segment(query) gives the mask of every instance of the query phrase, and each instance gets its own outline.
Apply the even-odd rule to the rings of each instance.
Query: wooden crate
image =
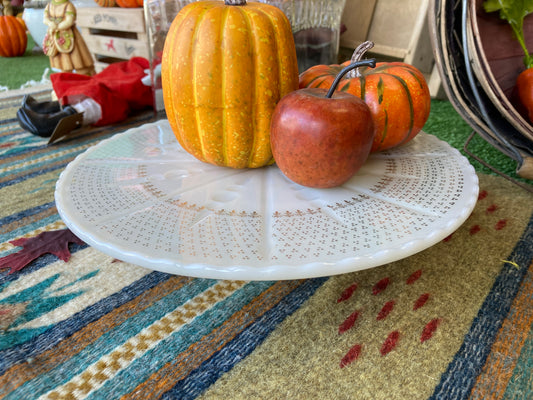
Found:
[[[95,68],[98,73],[112,62],[128,60],[132,57],[139,56],[149,59],[149,46],[144,17],[144,8],[120,8],[88,7],[77,9],[77,24],[87,45],[95,60]]]
[[[415,66],[425,75],[433,97],[442,97],[443,93],[440,83],[440,79],[435,67],[428,25],[428,0],[347,0],[342,20],[348,30],[340,37],[340,46],[345,49],[353,49],[366,40],[371,40],[375,45],[371,51],[378,57],[382,56],[386,59],[398,59]]]

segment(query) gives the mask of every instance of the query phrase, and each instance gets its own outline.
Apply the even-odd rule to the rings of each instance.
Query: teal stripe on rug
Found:
[[[285,318],[297,311],[303,303],[309,299],[319,287],[323,285],[329,278],[324,277],[305,280],[279,302],[273,305],[270,310],[257,318],[229,343],[184,378],[176,382],[173,388],[160,396],[154,393],[153,399],[157,398],[169,400],[174,399],[186,400],[195,398],[246,357],[252,353]]]
[[[9,174],[14,175],[19,175],[29,171],[39,170],[50,165],[51,160],[55,163],[62,162],[66,165],[68,161],[88,149],[83,145],[78,145],[77,148],[71,149],[62,149],[56,152],[56,154],[53,158],[49,158],[46,154],[44,159],[38,162],[28,162],[28,159],[14,161],[9,163],[5,163],[1,168],[10,168]],[[31,157],[38,158],[42,156],[38,154]],[[60,155],[61,151],[65,154]],[[79,148],[79,147],[83,146],[83,148]]]
[[[61,172],[66,166],[70,160],[66,160],[65,162],[59,164],[52,167],[44,168],[38,168],[31,171],[25,171],[25,174],[21,174],[10,180],[0,183],[0,191],[4,187],[8,186],[12,186],[20,183],[24,181],[47,173],[56,171],[57,178]]]
[[[518,400],[531,399],[533,396],[533,333],[530,328],[530,332],[521,352],[520,356],[513,372],[513,375],[508,384],[503,399],[506,400]]]
[[[16,400],[24,398],[30,392],[37,397],[70,380],[75,376],[81,373],[89,366],[137,334],[148,325],[153,323],[205,290],[213,285],[218,281],[205,279],[195,279],[188,284],[164,297],[150,307],[133,316],[120,325],[104,334],[91,344],[72,357],[53,369],[42,374],[32,380],[25,383],[8,395],[5,399]]]
[[[48,160],[57,160],[53,155],[62,152],[66,152],[69,154],[77,154],[85,151],[85,148],[81,149],[76,149],[82,146],[87,147],[102,140],[102,137],[89,137],[85,140],[72,141],[71,143],[65,142],[59,144],[47,145],[46,139],[45,139],[25,133],[18,141],[16,149],[15,147],[9,154],[2,154],[2,158],[8,158],[27,154],[29,158],[24,158],[20,160],[15,160],[8,163],[4,162],[2,166],[4,167],[8,166],[13,167],[17,165],[26,163],[32,158],[37,158],[42,156],[46,156]],[[0,145],[8,143],[12,141],[12,136],[4,137],[4,141],[0,136]],[[30,144],[34,147],[29,147]]]
[[[43,147],[43,143],[34,143],[33,141],[27,140],[26,135],[28,134],[22,132],[17,135],[9,134],[9,136],[3,137],[0,132],[0,163],[3,164],[2,160],[8,158],[22,154],[25,152],[33,152]]]
[[[74,141],[70,142],[64,142],[48,146],[42,144],[42,137],[39,146],[29,149],[24,147],[23,151],[10,153],[4,162],[2,162],[2,168],[12,168],[10,174],[16,176],[12,181],[18,183],[20,176],[33,176],[33,172],[42,170],[48,166],[52,162],[62,164],[57,168],[63,168],[73,159],[80,154],[84,152],[93,145],[113,135],[127,130],[137,125],[147,118],[141,118],[141,120],[113,127],[118,130],[106,132],[110,128],[103,128],[91,130],[91,135],[85,138],[81,137]],[[28,157],[20,160],[9,161],[10,157],[18,156],[26,153]],[[46,159],[36,163],[29,164],[27,160],[36,159],[43,156],[47,157]],[[0,147],[3,145],[0,137]],[[41,153],[37,153],[41,150],[46,150]],[[3,186],[9,185],[5,182]],[[19,143],[16,147],[20,147]],[[122,125],[123,130],[120,129]]]
[[[533,214],[526,228],[507,260],[520,265],[519,269],[509,263],[504,264],[491,289],[465,337],[461,346],[443,374],[430,399],[434,400],[451,399],[453,394],[453,400],[467,399],[475,383],[476,379],[483,367],[502,323],[512,309],[512,302],[516,296],[533,258]]]
[[[127,368],[119,372],[114,378],[109,380],[100,388],[87,397],[87,400],[114,399],[126,394],[132,390],[139,384],[145,381],[152,374],[156,372],[165,364],[171,362],[175,357],[196,342],[200,341],[205,335],[209,335],[213,330],[220,326],[235,313],[240,311],[243,307],[275,283],[267,281],[249,283],[202,314],[178,331],[173,333],[155,347],[147,352],[140,358],[131,363]]]
[[[23,130],[17,125],[13,123],[8,123],[2,122],[6,124],[0,126],[0,155],[3,156],[6,150],[10,150],[13,152],[19,152],[24,150],[28,147],[12,146],[7,146],[13,143],[27,145],[33,145],[37,147],[41,147],[45,143],[43,138],[39,138],[39,140],[36,140],[37,137]]]
[[[36,318],[38,318],[54,309],[62,306],[70,301],[74,301],[83,292],[77,291],[63,295],[57,295],[49,293],[49,289],[60,276],[60,274],[56,274],[38,284],[0,300],[0,305],[27,304],[23,314],[18,317],[10,326],[1,337],[0,346],[0,351],[12,348],[30,340],[34,337],[48,330],[48,326],[30,329],[18,329],[19,326]]]
[[[31,134],[20,127],[17,122],[12,123],[8,123],[0,127],[0,156],[5,157],[9,155],[24,153],[31,149],[46,148],[48,139]],[[8,145],[16,143],[16,146],[10,146]]]
[[[119,291],[114,293],[87,307],[73,316],[50,327],[44,335],[37,336],[19,346],[16,346],[0,352],[0,376],[4,376],[5,372],[14,365],[25,363],[29,360],[39,359],[43,352],[53,351],[64,340],[90,324],[98,320],[115,309],[123,306],[134,299],[138,299],[142,302],[146,292],[155,288],[160,284],[169,280],[171,275],[158,272],[151,272]],[[32,265],[23,269],[22,274],[29,269],[31,273],[46,265],[50,264],[53,256],[47,254],[39,259]],[[0,399],[11,388],[0,387]],[[174,282],[189,282],[191,278],[181,277]],[[6,280],[14,281],[12,273]],[[122,313],[119,318],[123,318],[127,313]],[[39,297],[34,300],[40,302]],[[64,353],[57,356],[64,357]],[[74,350],[81,351],[76,347]]]
[[[35,138],[38,138],[35,136],[30,134],[22,129],[19,125],[17,121],[14,116],[12,119],[8,120],[3,120],[2,126],[1,124],[0,127],[0,136],[4,133],[11,133],[11,131],[18,131],[28,137],[31,136]],[[10,136],[11,140],[12,136]],[[0,140],[2,140],[1,136]]]

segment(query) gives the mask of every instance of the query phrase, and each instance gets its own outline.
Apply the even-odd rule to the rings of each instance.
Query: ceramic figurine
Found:
[[[76,27],[76,9],[72,3],[68,0],[51,0],[47,5],[44,11],[44,22],[48,27],[47,33],[44,38],[43,47],[44,53],[49,56],[51,67],[66,72],[75,72],[80,74],[92,76],[95,72],[93,59],[81,34]]]
[[[11,16],[13,16],[14,15],[13,10],[12,3],[11,5],[11,0],[2,0],[0,4],[0,15]]]

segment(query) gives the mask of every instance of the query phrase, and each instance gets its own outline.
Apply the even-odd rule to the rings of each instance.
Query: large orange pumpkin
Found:
[[[24,31],[26,32],[28,30],[25,22],[22,17],[22,14],[20,14],[16,16],[17,21],[22,25]]]
[[[194,2],[181,9],[172,24],[166,38],[162,60],[162,87],[167,117],[177,139],[184,149],[200,160],[213,164],[235,168],[254,168],[273,163],[270,141],[270,120],[276,104],[286,94],[298,88],[298,71],[295,47],[290,22],[281,10],[268,4],[235,0],[203,1]]]
[[[401,62],[377,63],[375,68],[362,68],[352,74],[348,73],[339,84],[337,90],[346,91],[359,97],[365,101],[371,110],[373,116],[375,128],[374,142],[371,151],[376,152],[392,148],[404,144],[416,136],[422,129],[429,116],[431,99],[429,89],[422,73],[414,66]],[[352,59],[340,65],[320,65],[312,67],[300,74],[299,88],[310,87],[330,88],[331,84],[342,68],[351,63],[360,60],[366,51],[374,45],[370,42],[366,42],[357,48]]]
[[[143,7],[144,1],[145,0],[116,0],[116,4],[120,7],[125,8],[136,8]]]
[[[27,34],[22,24],[13,16],[0,16],[0,57],[13,57],[22,56],[25,52],[27,45]]]

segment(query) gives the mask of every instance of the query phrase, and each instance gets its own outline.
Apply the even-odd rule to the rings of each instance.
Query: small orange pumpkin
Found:
[[[116,0],[93,0],[101,7],[117,7]]]
[[[27,36],[26,31],[21,23],[13,16],[0,16],[0,57],[16,57],[24,55],[27,45]]]
[[[116,4],[120,7],[125,8],[138,8],[143,7],[144,1],[145,0],[116,0]]]
[[[376,152],[392,148],[403,144],[414,138],[422,129],[429,116],[431,100],[429,89],[422,73],[414,66],[401,62],[377,63],[375,68],[363,68],[352,71],[345,76],[339,84],[337,90],[349,92],[364,100],[370,108],[373,116],[375,129],[374,142],[371,151]],[[365,42],[355,50],[352,60],[339,65],[319,65],[311,67],[300,75],[299,88],[310,87],[329,88],[335,78],[343,67],[360,60],[366,51],[373,47],[373,42]]]

